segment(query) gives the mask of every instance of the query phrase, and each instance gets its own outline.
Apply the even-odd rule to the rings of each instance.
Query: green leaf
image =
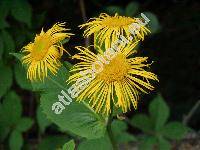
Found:
[[[23,143],[23,139],[22,135],[19,131],[15,130],[11,133],[9,140],[9,146],[11,150],[21,150]]]
[[[142,12],[146,15],[147,19],[148,17],[150,21],[147,25],[148,29],[150,29],[151,33],[153,34],[158,32],[161,28],[161,27],[156,15],[150,12]]]
[[[42,140],[40,144],[39,142],[38,149],[39,150],[55,150],[61,148],[64,143],[68,140],[68,137],[66,136],[61,136],[55,135],[57,136],[49,136],[43,139]]]
[[[21,59],[23,56],[23,54],[19,53],[10,53],[10,55],[12,55],[20,61],[21,61]]]
[[[109,138],[106,134],[106,136],[98,139],[88,140],[86,140],[80,143],[78,147],[78,150],[95,150],[93,149],[98,150],[112,150],[112,146],[110,142]]]
[[[149,106],[149,110],[151,117],[153,120],[155,124],[155,130],[157,131],[161,129],[166,122],[169,116],[169,108],[160,94],[156,96],[150,104]]]
[[[112,131],[115,133],[122,133],[122,132],[127,130],[128,127],[126,123],[122,121],[118,120],[113,120],[111,127],[112,127]]]
[[[124,14],[124,10],[120,7],[116,6],[109,6],[104,9],[111,15],[115,15],[115,13],[119,13],[117,14],[122,15]]]
[[[31,128],[31,127],[33,124],[33,120],[30,118],[29,118],[23,117],[25,118],[20,118],[19,122],[17,123],[16,130],[21,131],[19,132],[24,132]]]
[[[63,65],[58,71],[56,75],[54,75],[50,73],[48,73],[48,77],[43,81],[35,81],[31,82],[33,90],[34,91],[43,91],[45,93],[54,91],[53,92],[55,93],[56,91],[58,95],[61,91],[61,90],[65,90],[66,88],[66,91],[69,87],[69,85],[67,85],[66,81],[69,76],[69,72]]]
[[[51,121],[48,120],[45,115],[42,111],[42,108],[39,106],[38,105],[37,112],[37,120],[39,127],[40,131],[43,132],[45,131],[46,127],[49,127],[47,126],[51,125]]]
[[[7,126],[15,125],[21,117],[22,111],[22,107],[21,103],[20,98],[15,92],[10,92],[6,95],[1,108],[1,117],[0,117],[4,124],[9,125]]]
[[[74,140],[70,140],[70,141],[63,145],[63,146],[62,150],[74,150],[75,148],[75,144]]]
[[[188,128],[181,123],[179,122],[171,122],[166,125],[164,127],[162,131],[162,134],[168,138],[178,140],[182,139],[186,134],[188,130],[186,129]]]
[[[23,0],[14,0],[12,4],[12,8],[11,12],[13,17],[20,22],[26,23],[30,28],[31,25],[31,21],[32,13],[31,6],[27,1]]]
[[[147,115],[143,114],[136,114],[136,116],[135,114],[131,120],[131,124],[135,127],[140,129],[144,132],[147,132],[148,133],[153,131],[153,123],[149,117]]]
[[[6,54],[7,56],[10,52],[14,52],[15,50],[15,44],[13,39],[9,32],[5,31],[7,30],[2,30],[2,36],[4,43],[4,51]]]
[[[23,67],[21,63],[16,63],[14,67],[15,78],[18,85],[23,89],[31,90],[32,88],[31,82],[27,79],[26,74],[25,68]]]
[[[139,8],[139,4],[136,2],[130,2],[127,6],[125,10],[125,14],[128,16],[133,17],[135,15]]]
[[[169,142],[162,137],[161,136],[158,140],[158,142],[159,150],[171,150],[171,146]]]
[[[9,90],[12,84],[12,72],[11,68],[10,68],[6,66],[2,66],[4,65],[0,64],[1,75],[0,76],[0,98]]]
[[[105,132],[105,121],[98,116],[98,115],[93,112],[86,106],[82,103],[73,102],[68,106],[66,108],[61,114],[55,114],[52,110],[52,105],[56,102],[58,93],[54,93],[50,94],[43,94],[41,98],[41,105],[44,110],[45,113],[49,119],[63,129],[68,130],[80,136],[85,137],[89,139],[96,138],[103,136]]]
[[[117,120],[113,120],[111,127],[116,141],[119,143],[126,143],[132,141],[136,141],[136,138],[132,135],[126,132],[126,131],[128,128],[127,124],[123,121]]]
[[[49,78],[50,79],[45,81],[43,86],[40,86],[42,91],[44,91],[44,92],[41,96],[41,107],[43,108],[43,112],[47,115],[48,119],[49,119],[56,124],[61,128],[69,131],[80,136],[85,137],[89,139],[102,137],[104,135],[106,128],[106,122],[104,118],[100,115],[95,113],[87,104],[83,102],[79,103],[74,100],[68,105],[66,105],[64,110],[63,110],[61,114],[57,114],[53,111],[52,110],[52,105],[57,102],[58,102],[58,95],[62,96],[61,92],[62,90],[67,94],[70,96],[67,91],[69,87],[66,82],[67,78],[67,75],[69,75],[69,72],[63,67],[61,67],[57,74],[57,76],[53,76]],[[65,98],[64,97],[65,101],[69,101]]]
[[[122,133],[118,136],[117,137],[115,136],[118,143],[126,143],[130,142],[137,141],[136,137],[131,134],[127,133],[128,132],[124,132]]]
[[[140,144],[139,146],[139,150],[154,150],[154,147],[157,143],[157,141],[156,137],[150,136],[146,136]]]

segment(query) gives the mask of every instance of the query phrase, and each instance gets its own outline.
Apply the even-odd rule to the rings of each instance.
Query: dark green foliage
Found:
[[[126,143],[136,141],[136,137],[135,137],[131,134],[127,132],[128,128],[128,126],[124,121],[118,120],[114,120],[112,123],[112,128],[115,139],[119,144],[124,143]]]
[[[9,136],[9,146],[11,150],[19,150],[21,149],[23,144],[23,140],[22,133],[25,132],[31,128],[33,124],[33,120],[30,118],[20,116],[22,115],[22,106],[21,101],[19,97],[15,92],[11,91],[5,97],[2,104],[0,104],[0,123],[1,139],[2,141]]]
[[[153,99],[149,106],[149,110],[150,116],[148,116],[145,114],[138,114],[134,116],[131,120],[131,124],[135,127],[140,129],[141,130],[146,134],[140,141],[140,149],[143,150],[149,150],[156,146],[157,147],[161,150],[170,150],[171,145],[168,140],[179,140],[183,138],[186,134],[188,130],[188,128],[181,123],[176,121],[171,122],[167,122],[169,115],[169,108],[166,103],[163,99],[161,95],[159,94],[158,96]]]

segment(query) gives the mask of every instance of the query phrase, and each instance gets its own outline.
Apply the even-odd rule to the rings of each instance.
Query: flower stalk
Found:
[[[118,150],[117,143],[116,143],[114,135],[112,131],[111,125],[113,120],[113,114],[112,116],[113,112],[113,104],[111,101],[111,112],[108,118],[107,129],[108,134],[110,141],[112,145],[113,150]]]

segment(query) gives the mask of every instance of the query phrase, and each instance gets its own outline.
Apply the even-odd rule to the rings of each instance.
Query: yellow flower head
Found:
[[[133,43],[125,46],[121,46],[116,54],[113,58],[109,57],[102,56],[101,59],[104,62],[100,65],[96,64],[95,68],[102,71],[95,72],[95,76],[78,96],[77,99],[79,101],[88,99],[91,107],[97,112],[101,112],[107,114],[111,113],[111,103],[113,103],[116,108],[122,108],[123,112],[127,112],[131,107],[132,104],[136,110],[140,92],[147,93],[155,88],[150,84],[150,80],[156,80],[158,81],[157,77],[154,73],[144,70],[149,68],[150,64],[147,63],[147,57],[130,57],[131,54],[135,54],[137,52],[133,50],[136,44],[137,43]],[[81,75],[81,72],[85,72],[87,70],[92,70],[94,66],[93,64],[98,61],[100,57],[92,52],[88,48],[80,47],[75,47],[81,52],[72,57],[81,60],[81,62],[76,64],[71,70],[74,74],[69,78],[68,83],[75,82],[81,78],[86,78]],[[86,77],[91,78],[91,73]],[[106,64],[105,62],[110,62]]]
[[[141,39],[143,40],[146,33],[151,32],[145,26],[141,24],[142,19],[138,18],[133,18],[122,16],[118,16],[116,13],[115,16],[109,16],[108,14],[104,13],[103,13],[97,18],[92,18],[86,23],[79,26],[79,27],[84,28],[85,26],[84,36],[87,37],[93,34],[94,34],[94,38],[95,40],[98,39],[101,46],[105,41],[105,45],[106,49],[111,47],[111,44],[117,40],[118,38],[119,40],[119,36],[122,35],[128,40],[132,41],[134,38],[136,41]]]
[[[66,38],[70,38],[69,37],[74,34],[63,32],[69,30],[69,29],[64,28],[65,24],[66,23],[56,23],[56,24],[46,32],[43,31],[43,28],[40,34],[35,36],[34,42],[31,42],[27,45],[22,48],[22,52],[26,53],[24,54],[26,55],[22,57],[22,63],[27,65],[28,68],[27,73],[27,78],[31,80],[31,81],[39,79],[40,80],[44,80],[45,77],[47,77],[48,71],[48,69],[51,73],[56,74],[57,71],[61,64],[59,60],[62,55],[63,55],[63,51],[66,51],[60,42]]]

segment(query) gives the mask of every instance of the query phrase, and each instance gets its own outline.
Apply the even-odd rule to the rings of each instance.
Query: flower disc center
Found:
[[[109,64],[105,64],[103,69],[101,73],[100,71],[99,77],[103,80],[104,80],[109,83],[112,82],[116,81],[120,81],[124,79],[124,76],[126,76],[130,67],[129,63],[128,63],[126,58],[125,56],[121,54],[117,54],[110,62]]]
[[[31,55],[35,60],[39,60],[43,59],[46,54],[47,53],[49,49],[52,44],[51,45],[50,38],[46,35],[41,35],[37,37],[36,36],[35,42],[33,47],[33,51],[32,51]]]
[[[126,17],[115,16],[113,17],[106,18],[102,21],[102,25],[104,25],[108,27],[116,27],[130,25],[132,22],[133,24],[133,19]]]

